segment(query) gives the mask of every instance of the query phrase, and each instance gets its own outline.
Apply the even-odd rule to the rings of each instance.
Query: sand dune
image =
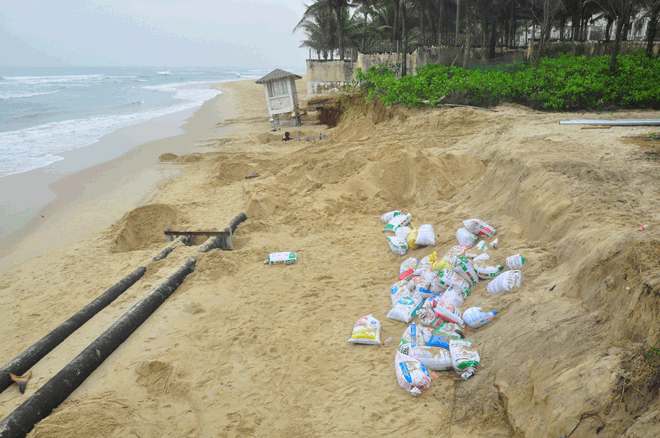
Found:
[[[203,140],[209,152],[162,163],[182,167],[184,174],[165,183],[145,206],[134,209],[103,232],[3,271],[0,284],[2,359],[6,362],[137,266],[148,266],[144,278],[35,366],[26,397],[34,392],[142,296],[198,248],[180,246],[160,263],[149,260],[167,245],[162,235],[163,228],[223,229],[238,212],[245,211],[249,219],[237,229],[235,251],[201,254],[196,268],[179,290],[58,408],[35,428],[30,437],[335,437],[415,435],[445,437],[646,437],[660,435],[658,396],[660,357],[643,360],[649,346],[660,346],[660,227],[638,232],[640,224],[660,224],[660,168],[630,136],[650,132],[647,128],[591,130],[557,124],[568,115],[540,113],[512,105],[497,107],[495,112],[469,108],[410,110],[352,101],[338,128],[300,127],[301,136],[327,134],[326,140],[285,143],[269,138],[262,88],[248,81],[222,85],[236,102],[236,114],[221,123],[217,138]],[[501,319],[465,334],[474,341],[483,359],[474,377],[464,383],[442,372],[425,394],[414,399],[396,384],[393,353],[406,325],[384,317],[391,307],[389,291],[403,259],[390,252],[378,217],[396,207],[412,213],[413,224],[431,223],[439,236],[434,247],[409,251],[415,258],[450,249],[462,220],[478,216],[498,229],[497,261],[519,252],[527,258],[520,292],[496,295],[485,294],[486,282],[479,282],[464,306],[507,311]],[[346,342],[357,317],[371,313],[383,323],[382,339],[392,336],[396,342],[385,347],[357,346]],[[271,251],[296,251],[300,260],[292,266],[266,266],[261,263]],[[0,395],[0,414],[3,418],[25,399],[13,386]],[[657,118],[658,112],[630,112],[616,117]],[[599,118],[596,113],[570,117]],[[259,178],[244,179],[254,171]]]

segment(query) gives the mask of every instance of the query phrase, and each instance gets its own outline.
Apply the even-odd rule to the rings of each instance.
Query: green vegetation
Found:
[[[660,108],[660,59],[650,59],[640,51],[624,56],[618,56],[618,75],[609,75],[610,56],[592,57],[563,55],[557,58],[542,58],[538,65],[518,63],[505,70],[472,71],[457,67],[449,67],[437,64],[427,65],[417,69],[417,75],[396,78],[393,70],[384,65],[364,72],[358,69],[354,86],[367,94],[367,100],[378,98],[388,105],[399,104],[415,107],[440,103],[467,103],[480,106],[496,105],[502,102],[518,103],[537,109],[557,111],[582,110],[599,110],[623,108]]]

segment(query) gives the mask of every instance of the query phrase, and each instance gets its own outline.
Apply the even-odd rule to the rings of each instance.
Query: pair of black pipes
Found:
[[[196,257],[189,257],[180,267],[152,289],[150,293],[131,308],[109,328],[74,359],[0,423],[0,438],[23,438],[33,429],[34,425],[46,417],[61,403],[122,343],[178,288],[188,274],[193,272],[196,262]],[[145,268],[138,268],[132,275]],[[142,271],[134,282],[145,273]]]
[[[11,414],[0,423],[0,438],[24,437],[40,421],[62,402],[176,290],[188,274],[193,272],[196,262],[196,257],[190,257],[177,270],[159,284],[143,299],[135,305],[89,346]],[[105,292],[51,332],[0,369],[0,393],[12,384],[9,373],[21,375],[27,371],[65,339],[113,301],[140,279],[146,271],[146,267],[140,267]],[[218,247],[225,249],[227,242],[216,237],[203,245],[198,252],[205,252]],[[244,213],[240,213],[230,222],[228,230],[231,238],[238,225],[248,219]],[[174,249],[173,245],[154,257],[154,261],[163,259]],[[231,240],[228,246],[233,247]]]
[[[14,383],[9,376],[9,372],[19,376],[25,373],[70,335],[116,299],[142,277],[146,271],[146,267],[140,267],[134,271],[87,305],[67,320],[0,369],[0,393]]]

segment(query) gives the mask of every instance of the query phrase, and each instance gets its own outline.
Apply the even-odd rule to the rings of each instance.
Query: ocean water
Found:
[[[237,68],[126,67],[70,68],[18,68],[0,67],[0,177],[23,172],[48,165],[63,158],[58,153],[92,144],[104,135],[121,128],[171,113],[197,107],[222,92],[211,88],[213,83],[262,77],[273,69]]]

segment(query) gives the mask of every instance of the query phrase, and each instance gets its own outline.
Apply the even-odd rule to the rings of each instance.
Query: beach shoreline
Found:
[[[211,86],[223,92],[200,106],[165,115],[112,132],[93,144],[61,153],[63,159],[44,167],[0,178],[0,192],[6,193],[0,208],[4,221],[0,227],[0,264],[12,260],[20,260],[69,243],[105,226],[117,219],[125,212],[145,202],[151,193],[166,181],[180,173],[180,169],[167,163],[158,163],[158,156],[163,153],[185,154],[200,151],[199,142],[217,133],[216,125],[223,119],[235,115],[230,95],[221,89],[230,82],[222,81]],[[72,219],[73,215],[87,215],[99,207],[104,210],[82,221]],[[61,223],[73,223],[79,225],[62,227]],[[35,236],[41,230],[49,230],[42,236]]]

